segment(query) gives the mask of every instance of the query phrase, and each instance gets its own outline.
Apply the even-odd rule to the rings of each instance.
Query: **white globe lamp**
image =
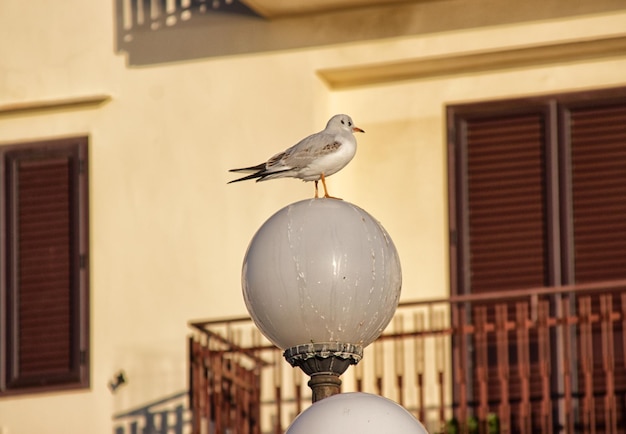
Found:
[[[311,376],[310,384],[314,392],[314,401],[338,392],[340,381],[338,377],[352,364],[356,364],[362,357],[363,349],[377,338],[392,319],[398,304],[401,286],[401,270],[399,258],[393,242],[381,224],[361,208],[348,202],[334,199],[311,199],[290,204],[277,212],[265,222],[252,239],[245,256],[242,273],[242,283],[244,299],[249,312],[257,326],[270,341],[283,350],[285,358],[294,366],[298,366]]]
[[[371,434],[391,433],[396,434],[428,434],[428,432],[420,422],[410,413],[400,405],[384,397],[365,393],[356,392],[335,395],[314,404],[298,415],[287,430],[285,434],[307,434],[321,432],[328,434],[343,434],[348,433]]]

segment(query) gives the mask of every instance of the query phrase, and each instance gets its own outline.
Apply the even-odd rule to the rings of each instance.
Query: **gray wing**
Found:
[[[266,171],[269,172],[304,168],[316,159],[333,152],[337,150],[341,145],[334,134],[320,132],[307,137],[288,149],[271,157],[266,164]]]

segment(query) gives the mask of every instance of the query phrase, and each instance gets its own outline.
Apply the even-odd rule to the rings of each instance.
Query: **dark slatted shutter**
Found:
[[[626,278],[626,91],[619,89],[450,107],[448,111],[451,130],[451,241],[451,286],[454,294],[498,292],[503,290],[608,281]],[[591,347],[571,348],[572,371],[577,375],[571,386],[579,396],[595,396],[597,427],[602,427],[606,417],[603,397],[614,393],[622,399],[626,392],[626,336],[622,334],[623,293],[610,297],[587,299],[583,307],[590,322]],[[505,357],[496,351],[497,334],[493,302],[472,302],[472,314],[490,331],[470,342],[468,355],[474,367],[474,382],[482,375],[484,383],[474,384],[466,398],[477,404],[476,388],[486,384],[490,410],[495,410],[503,399],[508,399],[514,420],[519,395],[516,336],[509,332]],[[538,376],[537,331],[529,328],[530,398],[533,414],[542,414],[536,407],[542,398],[540,384],[533,384]],[[552,353],[550,369],[554,374],[553,393],[560,393],[556,378],[563,374],[564,367],[556,362],[560,357]],[[591,360],[583,350],[593,355],[591,389],[585,384],[583,360]],[[507,387],[498,384],[498,362],[507,366]],[[582,298],[571,297],[573,310],[581,309]],[[618,416],[617,425],[623,427],[626,421],[623,410]],[[509,320],[515,317],[511,301],[507,314]],[[580,337],[585,324],[572,327]]]
[[[87,385],[87,331],[86,252],[86,139],[56,141],[33,147],[20,147],[4,152],[4,209],[7,246],[5,252],[7,310],[5,327],[6,343],[6,375],[3,382],[3,389],[10,392],[44,387],[81,386]]]
[[[479,293],[517,288],[538,287],[547,284],[546,241],[545,144],[545,122],[543,113],[524,113],[466,120],[466,130],[467,174],[466,178],[469,246],[470,292]]]
[[[517,107],[507,112],[501,109],[461,118],[457,123],[459,152],[461,156],[461,180],[463,221],[458,223],[464,234],[464,265],[469,274],[463,277],[463,293],[481,293],[544,286],[550,282],[548,256],[547,218],[548,214],[546,173],[548,141],[547,134],[548,112],[539,107],[521,111]],[[498,355],[495,331],[486,336],[485,344],[487,392],[491,406],[498,407],[501,390],[498,372]],[[508,332],[509,398],[513,403],[521,399],[522,389],[518,366],[516,335],[512,332]],[[536,333],[532,330],[529,334],[531,367],[531,404],[535,410],[541,397],[541,386],[538,382],[537,345]],[[495,302],[473,303],[473,315],[492,325],[496,322]],[[479,372],[475,369],[472,400],[477,403],[480,399]],[[478,347],[472,354],[473,365],[482,370],[479,351]],[[508,318],[515,318],[514,305],[508,308]],[[512,411],[514,418],[518,408],[513,405]]]
[[[571,154],[571,164],[574,279],[576,283],[595,282],[626,278],[626,101],[620,101],[578,104],[566,110],[564,116],[569,129],[568,143]],[[612,335],[613,354],[610,361],[604,360],[603,344],[601,325],[599,321],[591,326],[593,338],[593,376],[592,387],[594,396],[605,396],[607,389],[605,377],[606,362],[612,364],[613,381],[611,386],[619,393],[626,393],[626,359],[623,330],[620,324],[614,323]],[[595,404],[597,408],[597,422],[600,427],[605,423],[604,400],[598,398]],[[602,318],[603,312],[599,301],[596,297],[590,306],[592,313]],[[618,293],[612,297],[612,311],[619,311],[622,301]],[[579,369],[579,384],[584,385],[583,369]],[[624,426],[624,414],[619,414],[618,426]],[[587,355],[580,354],[578,361]]]
[[[569,109],[573,208],[575,281],[579,283],[626,278],[626,101],[615,104],[575,108]]]

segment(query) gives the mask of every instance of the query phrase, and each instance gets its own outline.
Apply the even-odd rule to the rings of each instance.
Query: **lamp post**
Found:
[[[361,361],[363,349],[380,335],[393,317],[399,300],[401,285],[401,269],[397,252],[391,239],[383,227],[367,212],[348,202],[331,199],[312,199],[293,203],[280,210],[267,220],[253,237],[245,256],[242,274],[242,283],[244,299],[250,315],[261,332],[275,345],[283,350],[285,359],[293,366],[298,366],[309,376],[314,402],[338,393],[341,383],[339,376],[351,365]]]

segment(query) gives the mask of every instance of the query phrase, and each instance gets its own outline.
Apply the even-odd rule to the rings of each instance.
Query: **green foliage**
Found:
[[[479,434],[480,430],[480,422],[476,416],[470,416],[463,427],[455,417],[446,422],[443,432],[443,434],[460,434],[461,432],[465,432],[469,434]],[[489,413],[487,417],[486,424],[488,434],[500,434],[500,424],[498,416],[494,413]]]
[[[467,424],[467,430],[468,434],[478,434],[479,432],[479,422],[478,418],[474,416],[470,416],[468,419]]]
[[[459,423],[457,419],[456,418],[452,418],[446,422],[444,433],[447,434],[459,434],[460,430],[459,427]]]
[[[487,430],[488,434],[499,434],[500,430],[500,425],[498,416],[494,413],[489,413],[487,417]]]

